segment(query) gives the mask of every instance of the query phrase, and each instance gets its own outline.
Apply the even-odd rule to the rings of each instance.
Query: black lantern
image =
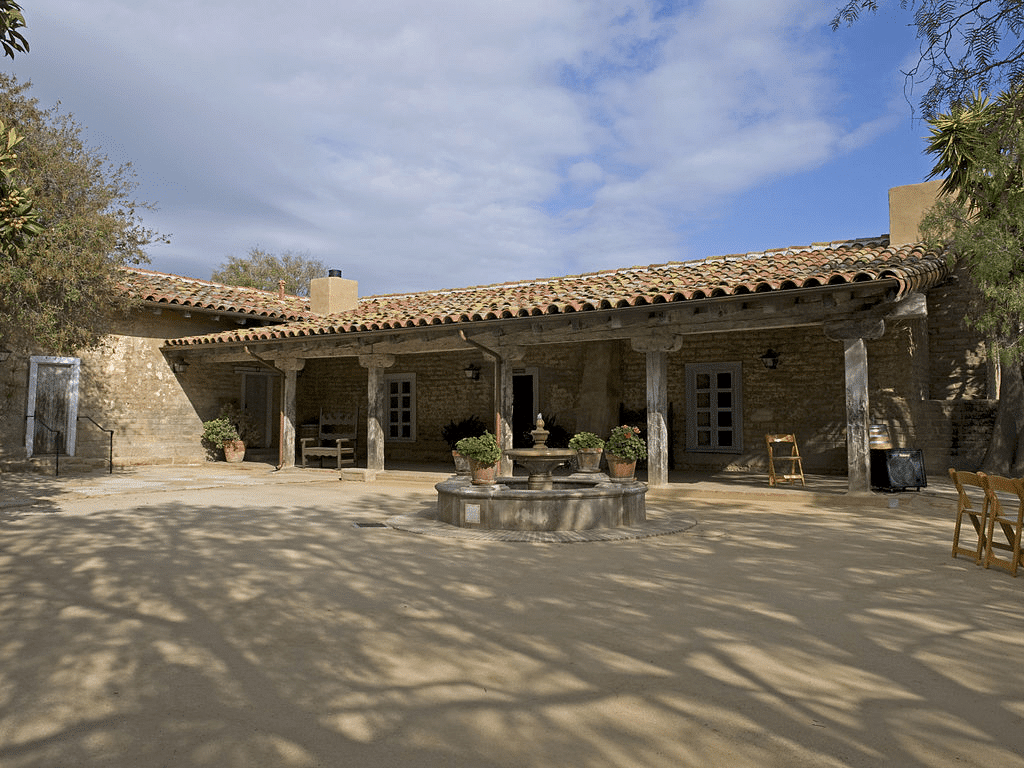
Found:
[[[778,368],[780,360],[780,355],[770,348],[760,357],[760,359],[765,368],[769,370],[774,370]]]

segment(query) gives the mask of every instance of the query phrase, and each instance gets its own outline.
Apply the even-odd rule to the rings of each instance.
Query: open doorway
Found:
[[[274,417],[275,413],[273,396],[276,374],[261,370],[254,371],[242,371],[242,385],[241,408],[246,413],[254,420],[260,432],[259,444],[247,447],[258,448],[269,448],[274,445],[275,430],[274,426],[275,422]]]
[[[512,428],[514,448],[531,447],[532,439],[529,434],[535,427],[535,421],[537,410],[537,380],[536,371],[532,369],[514,369],[512,378],[513,400]]]

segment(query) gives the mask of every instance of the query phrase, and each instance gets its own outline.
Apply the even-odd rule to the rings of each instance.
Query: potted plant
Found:
[[[232,463],[241,462],[244,458],[246,445],[258,441],[260,437],[260,432],[253,418],[233,403],[228,403],[222,406],[218,418],[204,423],[203,441],[214,448],[223,448],[225,460]]]
[[[486,430],[482,435],[475,437],[465,437],[457,442],[456,451],[469,460],[473,485],[493,485],[496,477],[496,465],[501,456],[501,452],[494,434]]]
[[[647,457],[645,441],[640,436],[640,429],[634,426],[622,425],[612,429],[611,434],[605,445],[605,452],[608,464],[608,472],[610,479],[614,482],[632,482],[635,471],[636,462]]]
[[[209,447],[214,450],[218,448],[223,449],[225,460],[232,463],[242,461],[245,448],[244,443],[240,439],[237,429],[228,418],[218,416],[218,418],[204,422],[202,440]]]
[[[456,450],[457,443],[465,437],[478,437],[487,431],[487,426],[478,416],[474,415],[457,421],[453,419],[441,429],[442,438],[448,445],[455,463],[457,475],[470,475],[469,461]]]
[[[568,444],[569,448],[576,451],[579,471],[585,473],[594,473],[599,472],[602,453],[606,442],[594,433],[584,431],[576,434],[570,439]]]

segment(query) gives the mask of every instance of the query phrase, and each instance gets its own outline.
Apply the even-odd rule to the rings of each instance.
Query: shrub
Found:
[[[239,439],[238,431],[228,418],[221,417],[203,423],[204,430],[202,437],[203,442],[209,447],[214,448],[221,448],[225,443]]]
[[[605,445],[605,441],[594,433],[588,432],[581,432],[574,435],[568,443],[569,448],[577,451],[586,450],[603,449]]]
[[[453,420],[443,427],[441,431],[442,438],[448,445],[451,450],[456,450],[456,444],[465,437],[478,437],[487,431],[487,426],[478,416],[474,415],[459,421]]]
[[[475,437],[467,437],[458,441],[455,450],[466,458],[484,465],[492,465],[500,459],[501,451],[497,443],[496,436],[486,430],[482,435]]]
[[[612,429],[611,434],[605,445],[605,452],[629,461],[636,461],[647,457],[645,441],[640,436],[640,428],[631,426],[623,425]]]

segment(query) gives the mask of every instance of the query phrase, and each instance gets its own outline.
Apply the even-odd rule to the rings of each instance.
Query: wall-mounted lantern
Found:
[[[172,369],[174,373],[179,374],[184,374],[187,370],[190,364],[182,358],[177,360],[172,363]]]
[[[769,370],[774,370],[778,368],[780,361],[780,355],[770,348],[760,357],[760,359],[765,368]]]
[[[467,380],[478,381],[480,377],[480,367],[471,363],[462,371]]]

